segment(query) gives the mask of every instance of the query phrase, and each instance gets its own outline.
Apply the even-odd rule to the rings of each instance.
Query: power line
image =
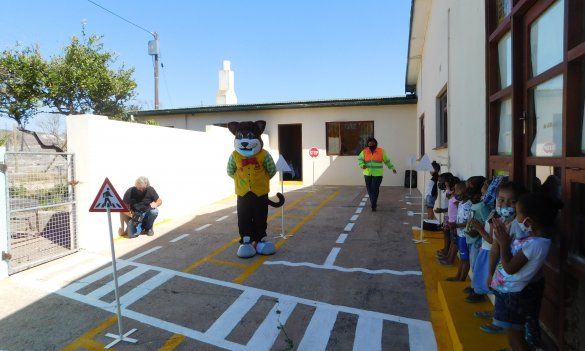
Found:
[[[117,17],[134,26],[154,36],[154,33],[144,28],[125,18],[102,6],[91,0],[87,0],[87,1]]]

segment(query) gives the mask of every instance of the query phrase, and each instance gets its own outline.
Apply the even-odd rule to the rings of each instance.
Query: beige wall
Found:
[[[67,117],[68,152],[74,153],[76,178],[79,182],[75,189],[78,203],[78,229],[81,248],[107,247],[109,244],[107,218],[106,213],[89,213],[88,211],[105,178],[108,177],[121,197],[140,175],[147,176],[163,201],[157,221],[169,218],[175,219],[198,207],[229,196],[233,193],[233,181],[226,174],[227,159],[233,148],[232,136],[225,128],[209,127],[206,132],[199,132],[108,120],[106,116],[78,115]],[[119,225],[118,213],[112,214],[114,235],[116,236]],[[214,145],[211,153],[209,145]]]
[[[442,163],[442,172],[449,171],[462,178],[467,178],[474,175],[484,175],[486,171],[485,74],[484,0],[447,0],[445,1],[433,1],[425,37],[425,43],[422,56],[422,63],[417,82],[417,93],[419,100],[417,108],[417,117],[425,115],[425,150],[431,159]],[[436,147],[437,98],[446,87],[448,91],[448,148],[432,150]],[[423,186],[421,177],[419,173],[419,189]]]
[[[407,155],[415,153],[416,145],[415,110],[415,104],[398,105],[334,107],[292,109],[280,109],[246,112],[200,113],[188,116],[162,116],[154,119],[162,126],[173,126],[177,128],[185,128],[193,130],[204,130],[206,125],[221,123],[227,123],[231,121],[267,120],[266,134],[270,136],[272,153],[278,155],[278,124],[302,124],[303,185],[312,185],[314,162],[315,184],[320,185],[363,185],[363,179],[362,173],[357,167],[357,156],[326,156],[325,122],[374,120],[375,136],[378,140],[379,146],[387,150],[388,155],[400,171],[396,176],[386,171],[382,186],[402,186],[404,182],[404,170],[407,166]],[[309,156],[308,151],[312,147],[317,147],[320,151],[319,156],[314,160]]]

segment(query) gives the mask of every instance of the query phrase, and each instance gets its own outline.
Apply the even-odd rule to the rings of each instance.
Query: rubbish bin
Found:
[[[417,186],[417,171],[406,170],[405,173],[404,187],[407,188],[416,188]]]

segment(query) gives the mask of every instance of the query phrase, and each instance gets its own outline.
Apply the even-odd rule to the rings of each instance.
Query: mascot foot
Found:
[[[237,256],[241,258],[248,258],[252,257],[256,255],[256,249],[251,245],[250,241],[250,237],[246,236],[244,237],[243,238],[243,242],[239,247],[237,252]]]
[[[271,255],[275,253],[276,253],[276,249],[275,245],[271,242],[266,241],[266,238],[262,238],[260,242],[257,243],[256,248],[257,253],[263,255]]]

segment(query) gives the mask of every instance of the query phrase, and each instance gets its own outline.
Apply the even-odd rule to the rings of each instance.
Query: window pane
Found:
[[[497,10],[496,8],[497,13],[498,25],[501,24],[504,19],[511,13],[512,5],[512,0],[497,0]]]
[[[563,76],[558,76],[537,86],[530,91],[531,107],[531,111],[530,115],[532,119],[531,124],[532,128],[531,137],[532,142],[530,150],[531,155],[545,157],[558,156],[562,156],[562,110],[563,88]]]
[[[511,114],[512,106],[512,98],[504,99],[500,104],[499,126],[498,155],[512,155],[512,118]]]
[[[547,10],[531,25],[530,34],[531,60],[533,76],[536,76],[557,64],[563,61],[563,43],[564,15],[564,0],[559,0]]]
[[[511,78],[512,74],[511,71],[512,67],[511,62],[512,62],[511,39],[511,34],[507,33],[498,43],[499,68],[500,74],[500,88],[504,88],[511,85]]]
[[[326,122],[327,144],[327,155],[356,156],[365,148],[367,138],[374,136],[374,121],[355,121],[353,122]]]

